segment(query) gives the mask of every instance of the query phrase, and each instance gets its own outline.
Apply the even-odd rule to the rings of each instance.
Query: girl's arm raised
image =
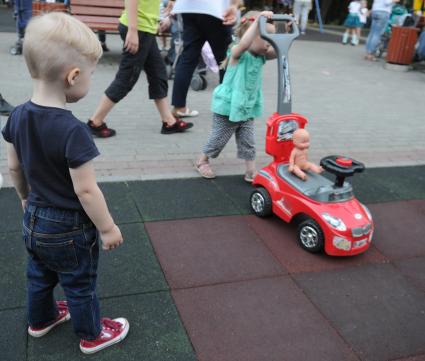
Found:
[[[258,20],[261,15],[269,19],[273,16],[273,12],[269,11],[263,11],[255,20],[244,34],[237,45],[232,48],[231,53],[231,57],[230,61],[233,65],[247,49],[248,50],[255,38],[255,37],[259,35],[258,26]]]

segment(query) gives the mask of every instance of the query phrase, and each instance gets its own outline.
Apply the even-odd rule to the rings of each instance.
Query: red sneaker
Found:
[[[83,353],[88,354],[96,353],[97,352],[121,341],[127,336],[129,329],[129,323],[127,319],[123,318],[117,318],[113,320],[106,318],[102,318],[101,321],[102,330],[98,337],[94,340],[80,340],[80,348]]]
[[[161,134],[167,134],[180,133],[185,131],[193,127],[193,123],[190,122],[186,122],[178,118],[176,118],[176,122],[172,125],[171,126],[167,125],[167,123],[162,122]]]
[[[95,126],[92,120],[88,120],[87,124],[92,134],[93,135],[99,138],[106,138],[114,136],[116,133],[115,129],[110,128],[105,124],[107,123],[101,123],[103,124],[99,126]]]
[[[48,333],[49,331],[58,325],[69,320],[71,318],[66,301],[57,301],[58,315],[55,321],[49,325],[43,328],[36,328],[29,326],[28,328],[28,332],[31,336],[36,337],[41,337]]]

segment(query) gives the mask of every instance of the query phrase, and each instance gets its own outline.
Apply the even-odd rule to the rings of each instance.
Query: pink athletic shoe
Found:
[[[59,314],[58,315],[55,321],[49,325],[43,328],[36,328],[29,326],[28,328],[28,332],[31,336],[36,337],[41,337],[48,333],[49,331],[58,325],[69,320],[71,318],[66,301],[58,301],[56,302]]]
[[[113,320],[106,318],[102,318],[101,323],[102,329],[98,337],[94,340],[80,340],[80,348],[83,353],[88,354],[96,353],[97,352],[121,341],[127,336],[129,329],[129,323],[127,319],[123,318],[117,318]]]

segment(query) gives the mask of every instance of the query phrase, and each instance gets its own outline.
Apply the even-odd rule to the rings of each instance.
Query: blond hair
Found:
[[[23,51],[26,63],[32,78],[53,81],[58,79],[64,72],[74,67],[80,67],[85,62],[97,62],[102,54],[102,49],[100,43],[93,31],[80,21],[69,15],[57,12],[52,12],[40,16],[34,17],[29,23],[26,29],[26,33],[24,38]]]

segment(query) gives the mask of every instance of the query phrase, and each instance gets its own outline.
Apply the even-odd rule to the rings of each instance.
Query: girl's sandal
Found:
[[[213,171],[210,166],[208,162],[203,162],[199,163],[196,163],[195,166],[200,175],[204,178],[208,179],[212,179],[216,177],[215,173]]]

